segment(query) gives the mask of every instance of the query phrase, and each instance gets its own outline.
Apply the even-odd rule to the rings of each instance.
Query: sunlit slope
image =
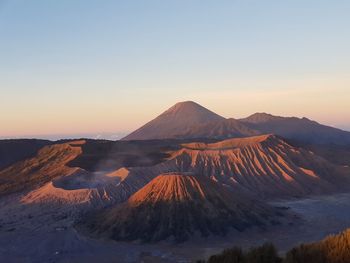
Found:
[[[233,192],[205,177],[187,174],[172,173],[159,175],[130,197],[127,202],[100,213],[94,214],[78,223],[77,227],[98,236],[105,236],[117,240],[140,240],[148,242],[153,242],[168,239],[178,241],[183,241],[196,234],[207,236],[211,234],[225,235],[230,228],[241,231],[251,226],[266,226],[275,224],[284,216],[281,212],[248,197],[237,191]]]
[[[224,118],[196,103],[191,101],[184,101],[176,104],[160,115],[124,138],[122,140],[138,140],[161,139],[222,139],[234,137],[240,137],[251,136],[260,134],[260,132],[254,130],[237,120],[231,118],[229,119]]]
[[[73,168],[66,165],[82,153],[81,146],[86,141],[74,141],[76,142],[57,144],[43,147],[37,154],[35,157],[18,162],[0,172],[0,195],[6,194],[42,185],[59,176],[70,175],[80,169],[78,168]]]
[[[241,187],[265,197],[287,197],[300,196],[310,194],[320,194],[349,189],[349,182],[350,172],[348,168],[334,165],[309,151],[304,150],[300,148],[293,147],[277,136],[272,135],[254,136],[253,137],[227,140],[212,144],[195,143],[185,144],[182,149],[173,153],[171,161],[175,163],[179,171],[188,171],[203,175],[221,183],[229,185],[232,187]]]

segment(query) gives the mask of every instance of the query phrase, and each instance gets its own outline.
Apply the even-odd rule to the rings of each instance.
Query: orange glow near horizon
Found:
[[[261,80],[257,82],[250,82],[243,84],[239,82],[221,82],[217,84],[223,87],[219,90],[211,91],[209,85],[213,86],[213,83],[206,83],[206,88],[199,92],[197,88],[192,89],[183,83],[183,95],[176,89],[163,90],[159,89],[142,90],[138,96],[133,92],[124,91],[120,94],[115,93],[81,97],[72,96],[64,97],[64,92],[61,99],[49,100],[44,95],[29,103],[25,98],[17,99],[17,104],[12,104],[11,97],[0,105],[1,112],[9,113],[0,115],[0,121],[2,125],[0,136],[17,137],[31,135],[35,136],[55,134],[117,133],[127,133],[139,127],[157,116],[177,102],[188,100],[192,100],[226,118],[241,118],[246,117],[256,112],[266,112],[274,115],[304,117],[315,120],[321,123],[350,130],[350,118],[348,102],[350,97],[350,92],[348,88],[349,80],[343,76],[336,79],[316,78],[296,81],[276,80]],[[118,97],[122,99],[114,100]]]
[[[318,4],[308,1],[257,1],[253,4],[246,1],[228,1],[218,4],[214,1],[185,1],[149,2],[139,5],[131,1],[112,1],[101,4],[98,0],[87,4],[83,1],[33,1],[0,1],[0,92],[0,138],[57,134],[124,133],[136,129],[180,101],[192,100],[224,117],[241,118],[257,112],[266,112],[274,115],[304,117],[326,124],[350,130],[350,66],[349,1],[341,1],[336,4]]]
[[[5,118],[1,117],[1,122],[3,125],[0,136],[19,137],[29,135],[38,136],[42,135],[59,134],[107,133],[115,133],[117,132],[126,133],[139,127],[157,116],[178,101],[173,101],[166,105],[163,103],[158,106],[148,107],[144,104],[143,107],[128,107],[126,104],[121,107],[116,104],[115,111],[109,110],[88,111],[88,109],[83,109],[80,111],[62,111],[59,113],[53,111],[33,112],[29,109],[23,116],[13,115],[9,115]],[[256,112],[266,112],[275,115],[286,116],[306,117],[317,121],[324,124],[342,128],[350,127],[345,124],[350,123],[347,106],[347,97],[340,93],[331,95],[323,98],[318,97],[310,98],[314,93],[312,92],[300,98],[297,91],[282,94],[278,93],[240,92],[228,92],[223,94],[207,93],[201,93],[195,101],[203,106],[225,117],[241,118],[246,117]]]

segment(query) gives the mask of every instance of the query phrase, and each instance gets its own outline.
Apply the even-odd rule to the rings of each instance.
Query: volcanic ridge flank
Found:
[[[124,203],[113,207],[100,213],[94,214],[78,224],[77,228],[95,235],[108,237],[117,240],[138,240],[146,242],[156,242],[162,240],[170,240],[181,242],[196,234],[207,236],[211,234],[220,235],[225,235],[230,228],[238,231],[242,231],[250,227],[257,226],[262,227],[273,224],[278,224],[284,214],[276,209],[252,199],[239,191],[231,191],[223,186],[203,176],[198,176],[188,173],[167,173],[159,175],[134,194]]]

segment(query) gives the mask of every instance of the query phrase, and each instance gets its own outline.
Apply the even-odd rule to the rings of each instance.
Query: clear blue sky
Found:
[[[202,1],[181,0],[173,1],[108,1],[0,0],[0,137],[33,136],[111,133],[119,134],[136,128],[178,101],[193,100],[226,117],[244,117],[257,111],[269,112],[278,115],[308,117],[324,123],[350,130],[350,1],[295,0],[285,1]]]

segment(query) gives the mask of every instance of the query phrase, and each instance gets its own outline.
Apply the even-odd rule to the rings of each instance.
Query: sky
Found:
[[[225,117],[241,118],[256,112],[267,112],[275,115],[305,117],[350,131],[350,1],[295,0],[275,1],[248,0],[212,1],[206,0],[148,1],[30,0],[0,0],[0,138],[34,137],[43,138],[104,137],[117,138],[137,128],[179,101],[192,100]]]

